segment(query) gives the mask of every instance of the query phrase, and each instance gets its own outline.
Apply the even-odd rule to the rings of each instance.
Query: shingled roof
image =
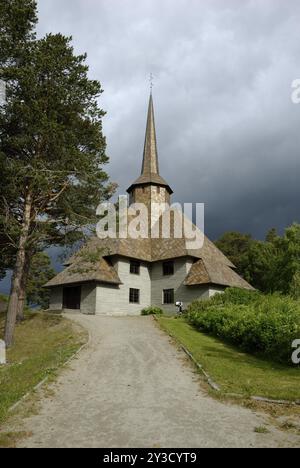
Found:
[[[98,252],[104,257],[108,257],[116,255],[128,257],[147,262],[153,262],[183,257],[201,258],[211,262],[221,263],[230,267],[235,268],[233,264],[200,230],[186,218],[184,214],[177,210],[169,209],[170,223],[170,238],[163,238],[161,233],[162,219],[162,214],[154,226],[154,232],[157,225],[161,226],[159,232],[160,237],[156,238],[153,237],[137,239],[133,239],[129,238],[125,239],[115,238],[100,239],[96,237],[91,238],[83,248],[66,262],[66,266],[76,261],[77,257],[81,257],[85,254]],[[197,229],[199,238],[203,237],[204,242],[201,248],[191,249],[188,244],[189,240],[185,237],[179,238],[174,237],[175,230],[174,224],[177,219],[183,224],[188,222],[196,232]]]
[[[91,281],[122,284],[116,271],[109,261],[109,257],[117,255],[151,263],[154,262],[183,257],[190,257],[196,260],[186,278],[185,285],[189,286],[212,283],[227,286],[254,289],[233,270],[234,266],[205,235],[203,247],[197,250],[190,250],[186,248],[186,239],[108,239],[102,240],[95,237],[90,239],[83,248],[69,259],[67,268],[53,279],[47,283],[46,287]],[[87,255],[96,255],[100,258],[98,262],[85,261]]]
[[[151,241],[151,261],[157,261],[180,257],[187,257],[202,258],[209,261],[214,259],[217,263],[221,263],[230,267],[235,268],[232,262],[201,232],[199,228],[186,218],[185,214],[171,207],[169,210],[170,222],[170,238],[165,239],[161,235],[158,239],[152,238]],[[183,227],[187,226],[197,232],[199,238],[203,238],[203,246],[195,249],[190,247],[190,239],[185,238],[185,232],[183,229],[183,238],[178,238],[174,237],[175,230],[175,222],[180,222]],[[162,215],[156,223],[157,224],[162,225]]]
[[[184,283],[187,286],[191,286],[203,284],[213,284],[225,286],[236,287],[253,290],[254,288],[241,277],[237,273],[227,266],[223,264],[217,263],[212,260],[211,261],[200,259],[193,264],[188,274]]]
[[[115,269],[103,256],[98,261],[86,260],[79,252],[76,258],[67,268],[57,275],[46,284],[45,287],[49,288],[62,285],[75,284],[87,282],[107,283],[119,285],[121,282],[119,277]]]

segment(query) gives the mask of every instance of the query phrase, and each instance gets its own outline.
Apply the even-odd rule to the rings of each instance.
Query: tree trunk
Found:
[[[18,304],[21,288],[22,279],[26,262],[26,245],[28,238],[30,228],[31,220],[32,201],[30,193],[27,193],[25,200],[24,213],[22,227],[16,259],[16,262],[13,275],[11,293],[7,313],[5,331],[5,339],[6,347],[10,347],[12,345],[18,309]]]
[[[25,263],[22,278],[20,285],[20,290],[18,302],[17,315],[17,321],[21,323],[24,319],[24,310],[26,298],[26,289],[29,272],[30,266],[31,253],[27,252],[25,256]]]

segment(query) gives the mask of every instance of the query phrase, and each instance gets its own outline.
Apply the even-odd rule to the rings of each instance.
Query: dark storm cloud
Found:
[[[100,80],[105,91],[100,103],[107,112],[104,125],[111,161],[108,169],[112,179],[118,181],[122,194],[140,171],[149,87],[148,76],[151,70],[155,77],[154,95],[161,173],[173,187],[176,201],[206,201],[206,230],[214,238],[226,230],[236,229],[250,232],[261,237],[269,227],[276,226],[280,228],[295,220],[300,221],[299,209],[300,139],[300,107],[291,103],[291,82],[300,76],[299,45],[300,41],[300,1],[184,0],[39,0],[40,15],[39,34],[58,32],[73,36],[76,52],[87,52],[91,76]]]
[[[300,76],[300,0],[39,0],[39,34],[60,32],[72,36],[77,53],[87,52],[91,77],[100,80],[105,91],[100,101],[107,114],[104,120],[104,131],[107,137],[108,153],[111,159],[108,169],[112,179],[118,182],[122,193],[140,173],[149,86],[148,78],[151,71],[155,77],[154,98],[161,173],[175,190],[174,202],[206,202],[206,232],[214,239],[227,230],[241,230],[262,238],[268,228],[275,226],[281,229],[294,221],[300,222],[299,202],[300,198],[300,106],[291,103],[291,82]],[[60,268],[60,250],[53,248],[50,253],[55,267]],[[0,291],[8,293],[10,282],[9,276],[0,286]]]

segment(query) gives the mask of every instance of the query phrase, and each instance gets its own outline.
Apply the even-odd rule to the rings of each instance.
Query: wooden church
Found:
[[[151,305],[160,307],[168,313],[176,313],[175,301],[181,301],[186,306],[195,299],[206,299],[231,287],[254,289],[236,273],[234,266],[206,236],[201,248],[191,248],[186,237],[178,238],[172,235],[168,238],[160,236],[153,237],[149,234],[148,238],[114,238],[101,239],[97,237],[90,239],[84,247],[68,261],[64,270],[47,283],[46,287],[51,289],[50,309],[58,311],[76,311],[85,314],[116,315],[139,315],[142,309]],[[153,203],[165,203],[166,208],[170,206],[172,190],[168,183],[160,175],[159,168],[152,94],[149,103],[142,169],[140,177],[132,183],[128,189],[129,199],[129,207],[135,203],[144,203],[150,211]],[[89,260],[89,253],[96,253],[96,260]],[[151,219],[150,224],[159,223],[159,219]]]

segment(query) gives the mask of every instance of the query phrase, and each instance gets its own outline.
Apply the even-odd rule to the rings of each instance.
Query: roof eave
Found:
[[[136,181],[127,189],[127,193],[131,193],[132,190],[137,187],[144,187],[152,185],[163,187],[165,187],[168,191],[171,196],[174,193],[170,186],[166,183],[162,182],[161,183],[152,181],[146,182],[140,182]]]

